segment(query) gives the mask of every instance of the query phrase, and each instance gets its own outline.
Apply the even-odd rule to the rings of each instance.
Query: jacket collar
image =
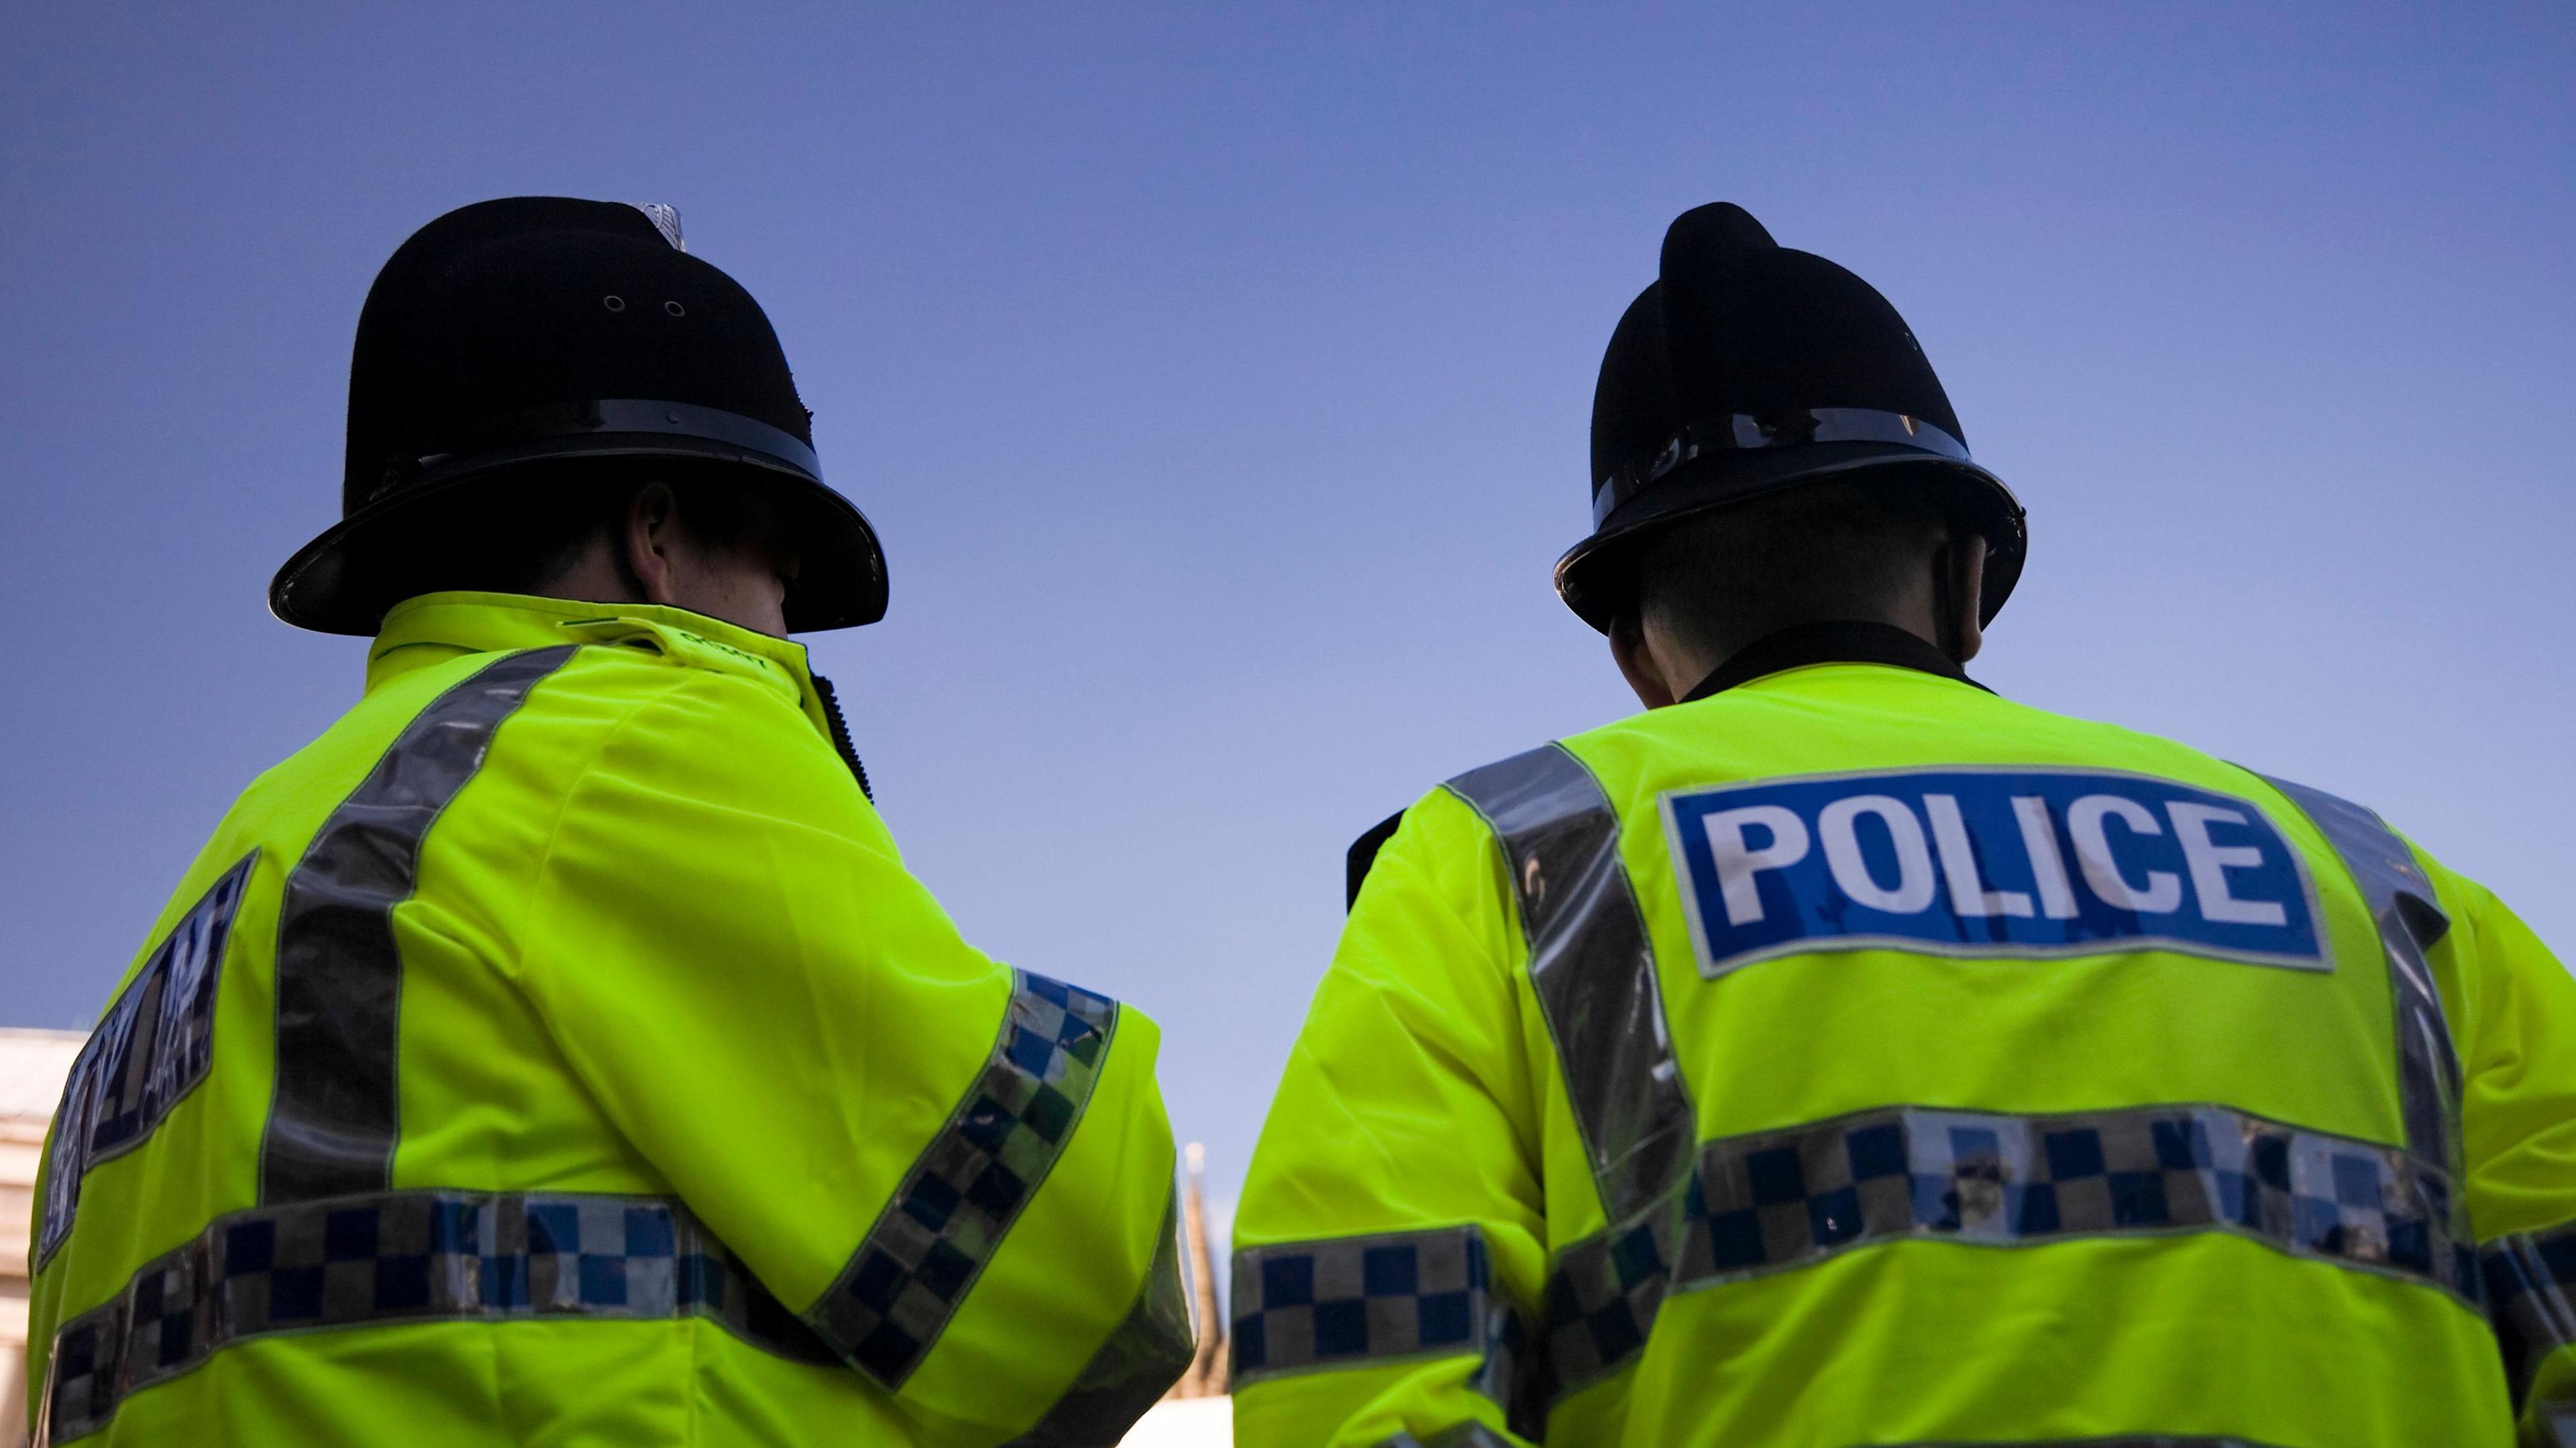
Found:
[[[669,630],[746,659],[750,667],[777,671],[772,682],[800,696],[815,694],[805,647],[683,609],[645,604],[606,604],[497,593],[440,592],[410,598],[390,609],[369,651],[366,687],[369,692],[415,671],[468,654],[508,651],[568,643],[606,643],[641,629]]]
[[[1739,649],[1678,702],[1695,702],[1759,678],[1790,669],[1830,663],[1878,664],[1914,670],[1984,689],[1941,649],[1907,630],[1882,622],[1826,621],[1797,624],[1775,631]]]

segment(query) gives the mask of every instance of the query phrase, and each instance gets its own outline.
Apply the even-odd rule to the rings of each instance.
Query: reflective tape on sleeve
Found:
[[[2475,1311],[2481,1295],[2473,1246],[2451,1232],[2452,1185],[2402,1148],[2297,1128],[2218,1105],[2171,1105],[2050,1117],[1895,1107],[1706,1144],[1686,1185],[1645,1213],[1558,1252],[1538,1339],[1550,1402],[1622,1369],[1642,1351],[1666,1296],[1813,1264],[1863,1246],[1908,1239],[2020,1248],[2090,1238],[2218,1232],[2252,1239],[2294,1256],[2436,1286]]]
[[[261,1201],[280,1204],[389,1188],[400,1115],[396,1074],[402,973],[392,911],[414,892],[423,842],[442,812],[480,769],[496,731],[538,684],[572,657],[576,644],[510,653],[448,689],[406,725],[354,792],[328,816],[286,881],[280,911],[275,968],[275,1088],[262,1146]]]
[[[1445,786],[1479,813],[1498,837],[1516,896],[1529,956],[1529,973],[1554,1043],[1607,1217],[1619,1221],[1667,1193],[1686,1170],[1696,1129],[1690,1094],[1677,1065],[1660,995],[1654,951],[1619,849],[1621,822],[1592,772],[1560,745],[1552,744],[1461,775]]]
[[[2456,1180],[2464,1174],[2458,1133],[2461,1069],[2427,953],[2447,932],[2449,923],[2429,878],[2405,841],[2368,808],[2292,782],[2264,775],[2320,829],[2360,887],[2376,930],[2395,1000],[2400,1097],[2408,1148],[2426,1163]],[[2465,1236],[2465,1202],[2453,1202],[2454,1224]]]
[[[2485,1243],[2481,1252],[2491,1317],[2499,1339],[2517,1406],[2523,1401],[2540,1366],[2552,1354],[2576,1347],[2576,1223],[2543,1232],[2510,1235]]]
[[[1244,1249],[1234,1256],[1232,1293],[1232,1379],[1237,1387],[1290,1373],[1469,1355],[1480,1359],[1470,1386],[1508,1411],[1514,1406],[1518,1362],[1524,1351],[1521,1324],[1494,1288],[1482,1229],[1469,1226],[1276,1244]]]
[[[1130,1427],[1178,1380],[1194,1358],[1196,1343],[1179,1269],[1177,1196],[1167,1204],[1146,1279],[1132,1308],[1066,1391],[1030,1432],[1012,1441],[1006,1448],[1116,1448]]]
[[[662,1199],[591,1195],[409,1191],[260,1207],[219,1218],[182,1247],[148,1262],[111,1301],[64,1322],[52,1342],[47,1391],[53,1442],[67,1442],[104,1428],[129,1395],[186,1373],[234,1343],[275,1334],[456,1321],[499,1322],[543,1318],[650,1319],[709,1318],[752,1346],[801,1362],[832,1365],[837,1358],[678,1203]]]
[[[1510,1440],[1483,1423],[1471,1420],[1433,1433],[1426,1437],[1403,1431],[1382,1441],[1377,1448],[1510,1448]]]
[[[806,1313],[807,1321],[849,1361],[890,1390],[900,1385],[927,1355],[1011,1227],[1063,1153],[1090,1100],[1117,1026],[1117,1001],[1028,972],[1018,970],[997,1038],[982,1072],[888,1201],[838,1279]]]

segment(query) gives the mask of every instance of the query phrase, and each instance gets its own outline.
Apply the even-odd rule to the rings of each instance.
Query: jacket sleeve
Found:
[[[2576,1433],[2576,1259],[2576,980],[2526,925],[2485,888],[2443,871],[2437,888],[2452,912],[2451,956],[2468,1019],[2453,1023],[2463,1067],[2463,1129],[2469,1211],[2482,1251],[2490,1305],[2528,1443],[2557,1443],[2551,1423]]]
[[[1329,1445],[1522,1443],[1507,1430],[1523,1331],[1545,1270],[1539,1127],[1525,1013],[1512,974],[1517,929],[1507,915],[1496,845],[1482,822],[1457,798],[1438,790],[1413,807],[1370,871],[1289,1063],[1253,1160],[1236,1224],[1233,1295],[1236,1441],[1248,1448]]]
[[[937,1443],[1112,1444],[1187,1363],[1191,1346],[1172,1244],[1172,1140],[1154,1077],[1156,1026],[1110,999],[995,962],[969,946],[902,861],[847,770],[803,716],[752,681],[696,672],[607,733],[568,794],[537,877],[515,973],[578,1081],[653,1172],[829,1348],[892,1395]]]

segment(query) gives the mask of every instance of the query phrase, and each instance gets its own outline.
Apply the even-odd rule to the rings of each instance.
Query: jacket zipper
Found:
[[[831,739],[840,757],[852,772],[864,796],[873,804],[873,794],[868,775],[854,748],[834,687],[828,679],[818,673],[808,673],[825,713]]]

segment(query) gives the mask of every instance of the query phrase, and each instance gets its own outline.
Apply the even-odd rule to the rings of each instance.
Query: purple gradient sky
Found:
[[[68,1026],[97,1007],[178,871],[241,784],[324,726],[359,687],[361,645],[288,631],[261,604],[268,572],[334,514],[349,332],[372,272],[414,226],[470,199],[539,191],[678,204],[694,250],[745,281],[781,325],[831,475],[887,538],[895,608],[881,627],[818,638],[899,839],[973,939],[1008,959],[1129,997],[1163,1020],[1174,1117],[1233,1181],[1334,935],[1346,840],[1444,775],[1631,709],[1598,641],[1552,600],[1548,566],[1585,526],[1585,424],[1598,352],[1679,209],[1722,197],[1879,284],[1924,338],[1978,449],[2033,509],[2034,561],[1978,672],[2013,697],[2157,732],[2367,801],[2576,945],[2571,438],[2576,438],[2576,13],[2563,6],[1415,7],[85,6],[18,6],[0,48],[0,535],[13,647],[0,731],[0,1022]]]

